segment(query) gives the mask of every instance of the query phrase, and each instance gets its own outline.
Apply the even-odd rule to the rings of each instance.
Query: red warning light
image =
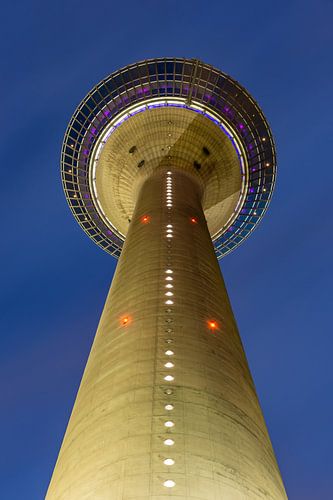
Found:
[[[146,215],[143,215],[141,218],[141,222],[144,224],[146,224],[150,222],[150,216]]]
[[[209,320],[211,321],[208,321],[209,328],[213,330],[216,330],[218,325],[217,326],[217,322],[213,320]]]
[[[121,323],[124,327],[125,326],[129,323],[130,318],[129,320],[129,317],[124,317],[121,319]]]
[[[191,219],[191,223],[196,224],[198,221],[199,220],[195,217],[191,217],[190,221]]]

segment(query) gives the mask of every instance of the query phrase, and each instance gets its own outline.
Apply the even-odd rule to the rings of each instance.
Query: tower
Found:
[[[101,247],[119,260],[46,497],[50,500],[124,500],[176,498],[208,500],[287,499],[217,260],[230,252],[251,233],[262,217],[270,200],[275,178],[275,150],[270,130],[259,107],[243,87],[222,72],[197,60],[167,58],[143,61],[120,70],[98,84],[79,105],[66,131],[62,154],[62,180],[71,210],[85,232]]]

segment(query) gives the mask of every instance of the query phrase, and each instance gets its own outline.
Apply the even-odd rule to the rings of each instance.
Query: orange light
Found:
[[[208,326],[209,324],[210,329],[215,329],[217,328],[217,324],[216,321],[210,320],[212,321],[208,321]]]
[[[122,318],[121,322],[123,326],[126,326],[129,322],[129,317],[125,317],[123,318]]]
[[[145,215],[141,217],[141,222],[145,224],[149,223],[150,221],[150,217],[147,215]]]
[[[195,224],[198,222],[197,218],[195,217],[191,217],[191,222]]]

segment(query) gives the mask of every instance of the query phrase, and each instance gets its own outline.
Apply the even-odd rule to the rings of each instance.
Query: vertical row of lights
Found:
[[[167,316],[166,320],[168,324],[166,331],[168,337],[166,340],[167,346],[172,345],[172,340],[169,334],[172,333],[172,329],[168,323],[172,321],[170,315],[174,301],[174,280],[171,257],[171,252],[173,233],[172,215],[173,199],[172,171],[168,171],[166,177],[166,189],[165,200],[167,211],[167,223],[165,229],[165,234],[167,249],[167,259],[165,272],[163,276],[164,301],[165,301]],[[173,359],[174,353],[173,349],[167,348],[164,352],[165,359],[164,367],[169,371],[164,377],[164,381],[171,383],[174,381],[174,376],[171,374],[174,367]],[[173,419],[166,418],[164,425],[167,431],[175,426]],[[168,435],[164,440],[164,445],[167,447],[172,447],[176,442]],[[163,484],[166,488],[172,488],[176,485],[175,481],[171,479],[167,479]],[[164,465],[169,467],[173,466],[175,462],[173,458],[168,457],[163,460]],[[169,413],[173,411],[174,405],[169,402],[167,402],[164,407],[165,411]],[[171,395],[173,392],[171,388],[165,391],[166,395]]]

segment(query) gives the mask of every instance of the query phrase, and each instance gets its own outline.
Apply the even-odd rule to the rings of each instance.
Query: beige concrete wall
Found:
[[[201,208],[199,187],[181,171],[172,173],[172,207],[166,207],[166,172],[165,168],[150,178],[142,188],[124,247],[104,309],[46,498],[50,500],[122,500],[175,498],[204,500],[287,499],[252,381],[226,291]],[[166,224],[172,224],[172,238],[166,238]],[[174,459],[174,465],[168,466],[162,462],[167,458]],[[166,480],[174,481],[175,486],[169,488],[163,485]],[[214,320],[218,327],[212,330],[207,323]],[[175,441],[171,447],[163,443],[167,438]],[[149,223],[143,223],[141,217],[149,216]],[[173,421],[174,427],[165,427],[167,421]],[[168,374],[175,378],[170,381],[163,380]],[[173,404],[173,410],[164,409],[167,404]],[[170,368],[164,367],[167,362],[175,364]],[[166,298],[166,290],[175,295]],[[171,269],[174,273],[167,275],[165,269]],[[168,356],[166,350],[172,350],[175,354]],[[166,305],[165,300],[172,300],[174,304]],[[197,217],[197,223],[190,222],[192,217]],[[166,276],[171,276],[174,281],[166,281]],[[169,282],[174,288],[164,288]]]

